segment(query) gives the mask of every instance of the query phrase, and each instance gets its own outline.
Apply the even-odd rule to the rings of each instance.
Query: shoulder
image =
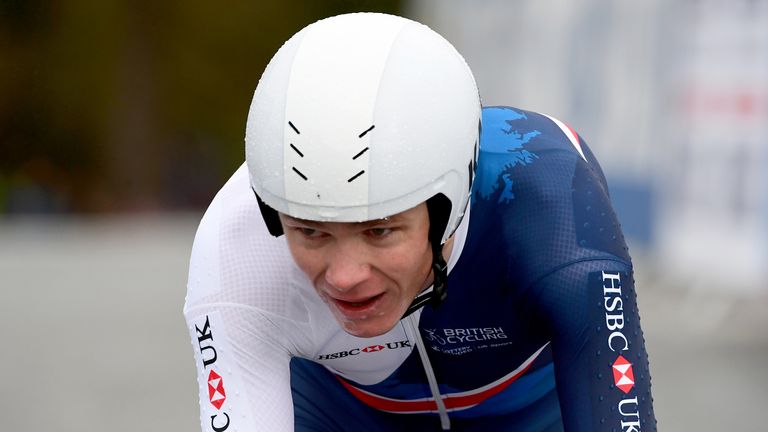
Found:
[[[523,193],[530,199],[523,201],[532,204],[532,199],[544,204],[563,203],[563,194],[570,194],[575,172],[581,167],[589,170],[600,183],[605,183],[599,165],[583,141],[574,130],[561,121],[547,115],[505,106],[483,108],[477,175],[474,188],[476,199],[493,201],[500,204],[510,204]]]
[[[251,191],[246,166],[242,165],[232,176],[217,194],[203,216],[195,236],[190,259],[187,300],[187,306],[200,302],[225,301],[253,306],[287,304],[287,300],[280,301],[289,290],[285,288],[295,276],[295,268],[283,238],[273,238],[268,232],[261,216],[255,196]]]
[[[510,107],[486,107],[483,112],[478,164],[472,199],[473,220],[482,218],[482,230],[489,230],[508,254],[510,262],[516,263],[510,271],[520,275],[525,274],[526,284],[555,268],[576,261],[610,255],[626,258],[626,251],[616,217],[611,206],[607,184],[599,164],[582,138],[564,122],[546,115]]]
[[[562,121],[548,115],[506,106],[483,107],[480,146],[480,152],[487,154],[505,155],[520,159],[519,163],[529,162],[540,157],[532,152],[534,150],[552,152],[561,152],[560,156],[566,156],[577,157],[587,161],[589,154],[585,150],[583,142],[574,129]]]

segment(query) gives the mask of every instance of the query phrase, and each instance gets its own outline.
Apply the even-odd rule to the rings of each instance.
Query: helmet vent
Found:
[[[292,167],[292,170],[297,174],[304,180],[308,180],[307,177],[296,168],[294,167]],[[351,179],[350,180],[351,182]]]
[[[347,180],[348,183],[351,182],[356,179],[360,176],[366,171],[362,170],[361,171],[354,175],[354,176]],[[306,178],[305,179],[306,181]]]
[[[369,147],[366,147],[360,151],[354,156],[353,155],[352,160],[355,160],[365,153],[365,152],[369,150]],[[365,170],[362,170],[347,180],[348,184],[349,183],[353,181],[363,174],[364,174]],[[363,138],[368,132],[372,131],[375,127],[375,125],[371,125],[370,127],[358,135],[359,138]]]
[[[301,157],[302,157],[303,159],[304,155],[293,143],[289,143],[290,147]],[[308,178],[301,172],[295,167],[292,167],[292,170],[304,180],[308,180]],[[291,121],[288,121],[288,124],[291,129],[298,135],[301,133]]]
[[[301,157],[304,157],[304,155],[298,148],[293,145],[295,144],[290,143],[290,147]]]
[[[351,159],[354,160],[355,160],[363,154],[368,150],[369,150],[369,147],[366,147],[358,153]]]
[[[361,133],[359,134],[359,138],[361,138],[363,137],[369,132],[375,128],[375,125],[371,125],[370,127]]]

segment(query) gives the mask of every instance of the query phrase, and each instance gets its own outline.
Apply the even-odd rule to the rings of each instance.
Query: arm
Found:
[[[198,377],[201,429],[206,432],[217,432],[229,430],[254,431],[293,431],[293,407],[291,397],[289,367],[290,355],[284,350],[259,335],[270,333],[271,323],[249,308],[227,305],[203,305],[189,310],[185,313],[192,342]]]
[[[196,233],[190,261],[187,297],[184,309],[198,373],[201,424],[203,431],[293,431],[293,406],[291,398],[289,364],[291,355],[297,351],[297,324],[290,321],[287,309],[291,304],[286,293],[289,289],[287,263],[290,258],[283,244],[271,238],[262,224],[256,203],[248,184],[247,173],[242,167],[222,189],[206,212]]]
[[[565,426],[567,431],[613,431],[633,432],[657,430],[653,411],[649,368],[636,300],[632,266],[618,221],[611,205],[606,179],[598,162],[586,144],[574,131],[553,119],[572,144],[571,158],[576,161],[569,181],[562,182],[571,187],[560,189],[551,214],[562,215],[553,226],[559,234],[552,237],[550,250],[560,250],[563,254],[558,265],[535,282],[533,291],[536,304],[551,334],[557,387]],[[570,245],[559,249],[560,244]]]
[[[540,303],[551,332],[557,388],[565,426],[568,431],[606,431],[617,430],[631,432],[656,430],[650,387],[649,366],[637,306],[631,266],[618,260],[592,260],[574,264],[559,270],[543,279],[537,287],[541,294]]]

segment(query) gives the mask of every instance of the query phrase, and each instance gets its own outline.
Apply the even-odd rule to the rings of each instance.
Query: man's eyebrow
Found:
[[[371,226],[390,223],[397,222],[401,219],[395,216],[391,216],[389,217],[385,217],[383,218],[355,223],[362,226]]]
[[[288,214],[282,214],[282,215],[286,220],[290,222],[294,222],[309,225],[316,225],[322,223],[320,222],[304,219],[299,218],[287,215]]]
[[[355,222],[349,222],[358,226],[373,226],[383,224],[396,222],[400,222],[403,218],[399,215],[395,215],[386,217],[367,221]],[[318,226],[325,222],[320,221],[316,221],[293,217],[285,214],[282,215],[289,221],[292,221],[298,223],[304,224],[310,226]],[[328,222],[331,223],[338,223],[336,222]]]

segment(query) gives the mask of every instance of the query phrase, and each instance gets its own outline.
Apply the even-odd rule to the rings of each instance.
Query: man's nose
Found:
[[[371,270],[370,266],[366,261],[363,253],[355,248],[348,245],[344,245],[337,248],[328,255],[328,265],[325,272],[325,279],[328,284],[337,291],[347,291],[369,278]]]

